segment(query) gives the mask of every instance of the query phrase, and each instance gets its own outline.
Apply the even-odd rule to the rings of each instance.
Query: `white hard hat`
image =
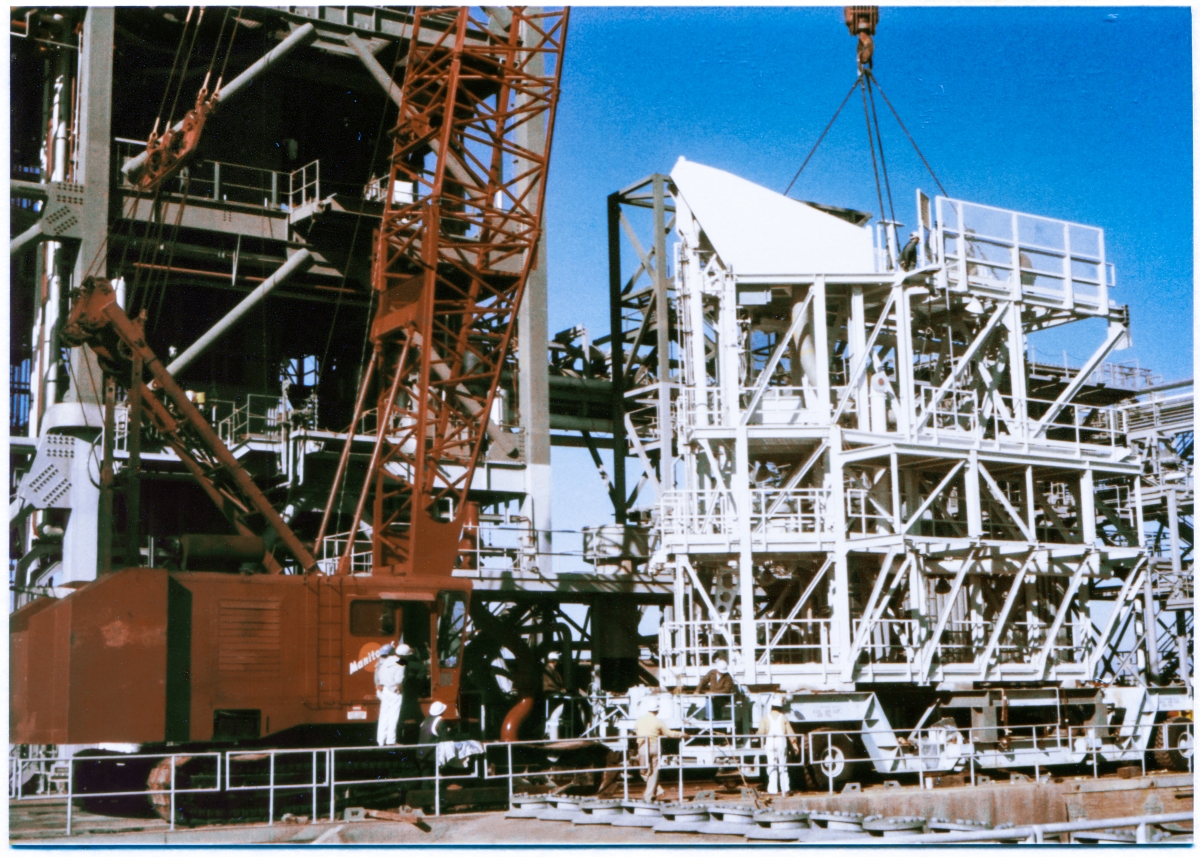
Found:
[[[442,701],[436,701],[431,704],[429,711],[431,716],[435,716],[443,714],[447,710],[447,706]]]
[[[778,694],[772,694],[769,700],[769,705],[773,708],[782,708],[784,703],[782,695]]]
[[[395,650],[396,654],[401,657],[406,657],[413,654],[413,649],[407,644],[401,642],[396,645]]]
[[[647,712],[657,712],[661,710],[661,700],[658,696],[652,695],[646,699],[644,705]]]
[[[920,236],[920,232],[915,230],[910,233],[910,238],[919,238]]]

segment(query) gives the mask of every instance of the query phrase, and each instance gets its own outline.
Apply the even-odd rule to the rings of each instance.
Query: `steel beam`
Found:
[[[1043,435],[1060,412],[1076,395],[1091,375],[1122,339],[1128,335],[1124,325],[1115,323],[1110,325],[1106,339],[1080,370],[1074,376],[1047,411],[1033,428],[1032,438],[1035,439]]]
[[[218,112],[221,106],[234,98],[252,83],[257,76],[271,68],[296,48],[314,42],[317,36],[317,30],[313,24],[307,23],[294,30],[279,44],[214,94],[212,107],[209,115],[210,119]],[[148,156],[145,151],[125,162],[120,170],[128,176],[144,164]],[[177,133],[183,129],[184,120],[180,119],[171,129]]]
[[[166,367],[166,371],[172,375],[177,375],[187,368],[201,353],[226,332],[241,318],[264,299],[276,288],[297,272],[310,265],[314,258],[311,252],[306,249],[301,249],[241,301],[210,329]]]

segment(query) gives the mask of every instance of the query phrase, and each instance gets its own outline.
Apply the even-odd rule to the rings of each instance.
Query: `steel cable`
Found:
[[[876,78],[869,70],[867,73],[882,97],[911,144],[945,198],[950,196],[934,172],[912,136],[907,129]]]
[[[876,111],[870,77],[865,77],[865,89],[870,102],[871,115],[874,125],[876,138],[878,143],[880,161],[884,187],[887,195],[888,207],[892,222],[896,223],[896,218],[884,151],[881,130]]]
[[[884,208],[878,167],[875,155],[875,147],[871,132],[871,123],[868,108],[866,87],[865,82],[862,90],[864,113],[865,120],[872,165],[879,204],[880,218],[882,220],[884,216]]]
[[[825,128],[784,191],[785,196],[789,193],[794,184],[833,125],[855,90],[859,85],[861,78],[857,77],[830,121]]]

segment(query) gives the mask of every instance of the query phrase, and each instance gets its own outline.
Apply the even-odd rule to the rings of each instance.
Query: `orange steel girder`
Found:
[[[432,43],[411,42],[394,142],[388,193],[375,247],[373,278],[378,304],[372,331],[378,370],[378,443],[366,484],[373,489],[372,532],[374,573],[450,575],[468,511],[466,496],[488,433],[488,419],[541,233],[546,177],[568,15],[567,10],[537,11],[517,6],[488,18],[473,17],[471,9],[416,8],[414,33],[427,17],[444,32]],[[543,122],[545,145],[537,146]]]

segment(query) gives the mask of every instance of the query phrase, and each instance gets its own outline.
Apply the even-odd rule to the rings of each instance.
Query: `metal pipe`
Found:
[[[252,83],[255,77],[268,69],[297,47],[310,43],[316,39],[317,33],[315,26],[309,22],[295,30],[278,45],[262,57],[214,95],[214,102],[209,116],[215,115],[222,104],[230,100]],[[148,157],[148,153],[144,151],[129,160],[120,168],[123,173],[128,174],[142,166]],[[175,132],[182,130],[184,120],[180,119],[172,128]]]
[[[289,259],[194,343],[165,368],[172,375],[177,375],[182,371],[210,345],[251,309],[264,299],[271,291],[284,282],[295,272],[311,263],[314,257],[308,249],[302,249]]]
[[[1136,395],[1140,396],[1159,392],[1163,392],[1182,388],[1194,386],[1194,379],[1188,379],[1174,382],[1151,387],[1138,391]]]
[[[19,235],[10,240],[10,255],[15,255],[31,243],[37,241],[42,238],[44,234],[40,220]]]
[[[48,187],[44,184],[19,180],[10,180],[10,195],[17,197],[44,200],[48,198]]]
[[[1003,840],[1026,839],[1038,832],[1045,835],[1124,827],[1133,827],[1191,821],[1193,817],[1192,812],[1181,812],[1094,819],[1083,819],[1071,822],[1057,822],[1035,825],[1025,825],[990,830],[921,834],[910,836],[896,837],[895,841],[910,844],[938,843],[947,844]]]

